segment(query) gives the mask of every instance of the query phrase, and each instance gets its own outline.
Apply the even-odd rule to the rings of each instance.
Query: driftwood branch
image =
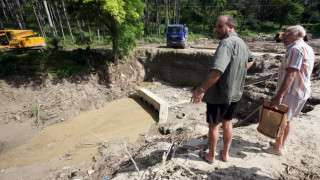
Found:
[[[162,164],[163,167],[169,154],[171,150],[174,143],[175,142],[172,142],[169,147],[168,151],[166,153],[165,151],[162,157],[162,161],[163,159]]]
[[[239,127],[240,126],[245,122],[253,115],[258,111],[260,107],[259,107],[252,112],[244,119],[240,121],[236,124],[235,123],[235,127]]]
[[[136,163],[127,149],[126,144],[126,140],[124,143],[125,149],[130,158],[134,165],[136,170],[137,170],[138,173],[141,178],[142,176],[140,172],[139,169],[136,164]]]
[[[195,173],[185,166],[177,162],[172,161],[174,164],[184,169],[194,176],[196,176],[196,174]]]
[[[39,130],[41,130],[40,125],[41,122],[40,111],[41,104],[40,104],[37,109],[37,126]]]
[[[101,140],[105,143],[107,143],[107,141],[101,137],[90,131],[87,131],[90,133],[95,136]]]

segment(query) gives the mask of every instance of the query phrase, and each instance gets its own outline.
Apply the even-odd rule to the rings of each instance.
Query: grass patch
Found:
[[[312,38],[320,38],[320,30],[319,32],[320,27],[320,23],[316,23],[318,24],[302,24],[303,28],[304,26],[305,28],[307,32],[307,33],[311,33],[312,34]]]
[[[38,107],[36,106],[31,106],[29,109],[30,116],[32,117],[36,117],[38,113]]]
[[[166,38],[165,36],[161,36],[160,38],[156,36],[146,36],[148,37],[144,37],[139,40],[139,43],[166,43]]]
[[[15,51],[9,52],[0,56],[0,75],[5,76],[23,76],[29,78],[38,82],[39,78],[46,78],[50,73],[53,77],[64,78],[69,78],[76,77],[81,79],[85,75],[89,73],[93,69],[100,69],[107,68],[107,63],[110,59],[109,54],[103,55],[94,52],[89,49],[78,49],[70,51],[55,49],[47,49],[43,52],[30,52],[18,53]]]

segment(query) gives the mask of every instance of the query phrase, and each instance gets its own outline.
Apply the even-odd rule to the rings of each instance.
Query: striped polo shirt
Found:
[[[293,82],[289,88],[287,92],[288,93],[300,99],[305,100],[310,97],[311,89],[311,83],[310,79],[312,72],[314,64],[315,55],[313,49],[301,39],[300,39],[287,46],[287,50],[284,61],[282,62],[278,72],[278,80],[276,92],[279,90],[285,77],[287,68],[294,68],[299,70],[299,72],[296,76]]]

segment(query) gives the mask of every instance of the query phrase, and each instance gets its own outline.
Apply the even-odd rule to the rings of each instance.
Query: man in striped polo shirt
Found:
[[[310,96],[311,90],[311,83],[310,79],[312,72],[314,64],[315,55],[313,49],[309,45],[304,42],[303,38],[306,34],[305,29],[299,25],[295,25],[297,26],[292,26],[286,29],[283,35],[283,43],[287,50],[285,58],[279,68],[278,75],[278,79],[276,91],[275,96],[272,101],[272,104],[276,106],[282,104],[286,104],[289,108],[287,120],[287,125],[283,134],[283,135],[276,139],[276,143],[270,143],[270,147],[261,149],[266,152],[277,155],[284,155],[284,147],[285,143],[290,131],[290,122],[293,117],[297,117],[307,100]]]

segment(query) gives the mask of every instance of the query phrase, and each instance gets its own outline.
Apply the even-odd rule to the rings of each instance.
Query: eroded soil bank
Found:
[[[126,64],[115,66],[109,69],[110,84],[99,84],[98,78],[94,75],[89,76],[87,81],[80,81],[74,82],[64,81],[56,82],[49,79],[43,86],[37,87],[27,84],[20,78],[4,78],[0,81],[1,91],[1,124],[0,139],[1,166],[0,179],[102,179],[107,176],[117,179],[129,179],[140,178],[127,152],[133,156],[144,179],[175,179],[246,178],[272,179],[277,178],[308,177],[319,178],[319,127],[319,120],[316,116],[319,112],[318,102],[319,98],[319,67],[315,68],[313,79],[313,93],[307,109],[297,120],[293,128],[293,134],[288,146],[289,153],[284,157],[277,157],[261,153],[260,148],[268,143],[268,139],[257,133],[255,124],[249,124],[257,119],[253,116],[247,125],[235,129],[235,137],[232,146],[230,162],[226,163],[219,162],[219,153],[215,165],[208,165],[198,157],[197,151],[204,146],[186,149],[182,146],[191,139],[197,139],[206,142],[207,126],[205,122],[205,103],[194,105],[188,103],[192,92],[206,72],[205,65],[213,55],[216,44],[203,40],[190,45],[199,48],[175,49],[167,49],[156,47],[143,48],[135,57]],[[262,100],[272,96],[275,88],[275,78],[268,81],[253,85],[248,85],[235,119],[234,124],[246,117],[258,107]],[[170,104],[169,118],[166,124],[157,124],[151,112],[147,112],[150,108],[126,98],[134,93],[141,85],[156,94]],[[275,73],[283,57],[281,53],[283,48],[278,44],[280,52],[265,53],[265,49],[275,43],[255,42],[250,45],[254,49],[264,49],[257,56],[257,63],[248,74],[247,81]],[[37,122],[39,117],[31,116],[30,107],[40,111],[46,120]],[[112,106],[116,110],[114,115],[108,112],[103,114],[104,109]],[[175,148],[171,150],[166,160],[162,155],[167,152],[173,143]],[[38,138],[39,142],[32,145],[33,137]],[[121,119],[130,120],[138,118],[130,122],[121,122]],[[125,128],[129,124],[133,125],[130,130]],[[222,141],[219,141],[218,148],[222,148]],[[55,127],[61,131],[49,131]],[[303,127],[304,131],[299,133],[299,127]],[[124,140],[127,140],[127,150],[124,145]],[[30,143],[22,146],[28,139]],[[107,118],[115,121],[106,122]],[[131,135],[135,132],[138,136]],[[73,152],[71,146],[75,147]]]

